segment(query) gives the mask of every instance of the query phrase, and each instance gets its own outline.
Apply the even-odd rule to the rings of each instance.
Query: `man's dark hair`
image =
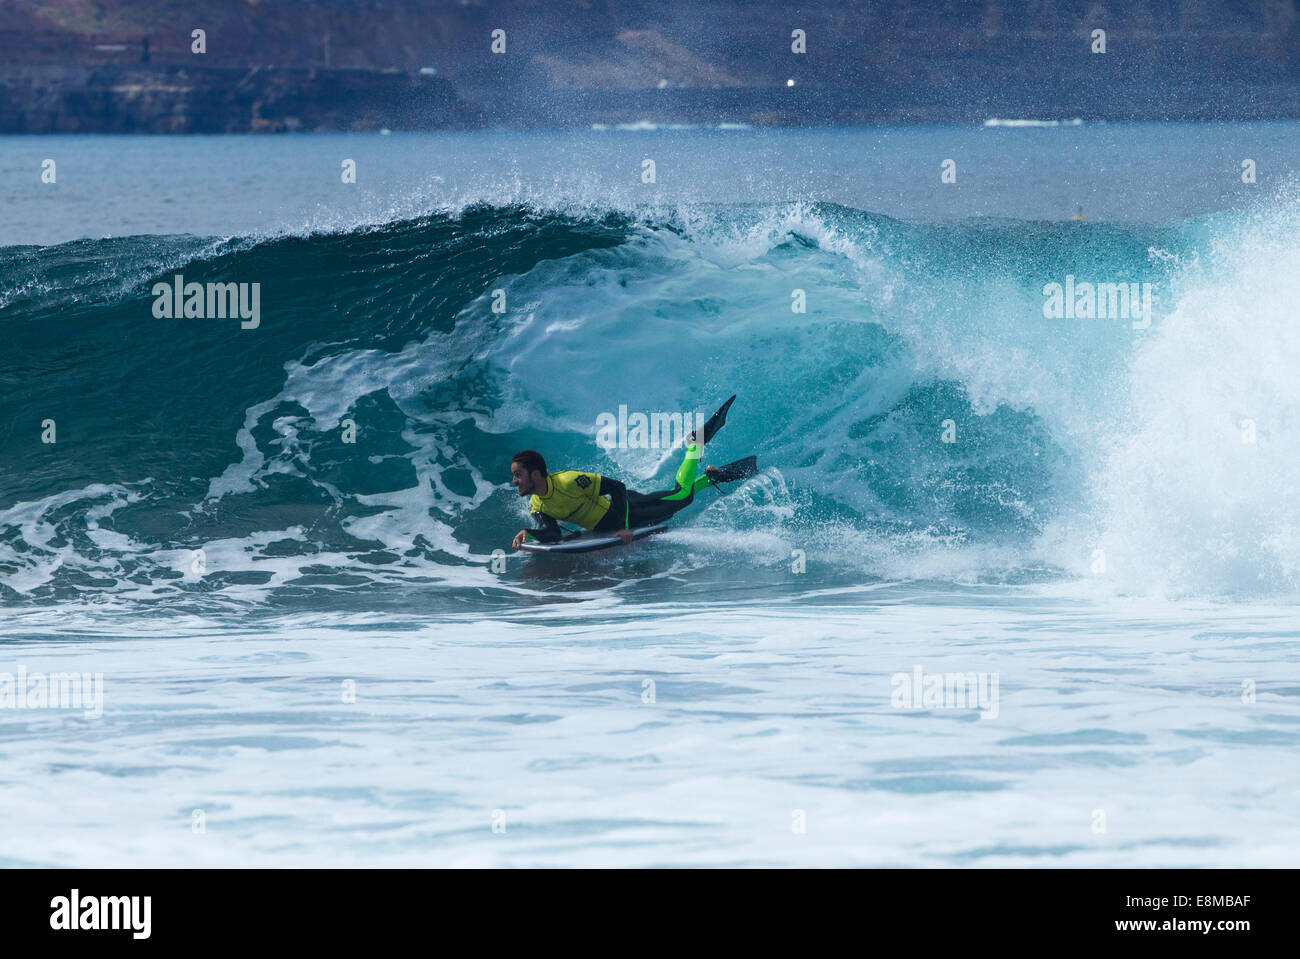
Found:
[[[525,450],[515,454],[512,458],[511,463],[519,462],[528,474],[537,471],[545,475],[549,474],[542,454],[534,450]]]

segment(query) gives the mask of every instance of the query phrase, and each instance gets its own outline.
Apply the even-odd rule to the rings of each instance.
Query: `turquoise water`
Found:
[[[1294,864],[1297,845],[1297,578],[1300,574],[1297,202],[1291,188],[1297,124],[800,131],[668,130],[254,138],[22,138],[3,141],[0,476],[0,733],[14,864],[332,863],[1073,865]],[[510,454],[535,446],[553,465],[607,472],[642,490],[668,485],[681,450],[598,445],[601,413],[710,411],[732,391],[740,397],[706,459],[759,455],[759,478],[689,509],[670,532],[614,553],[560,559],[505,552],[525,513],[507,482]],[[256,326],[234,317],[160,318],[154,285],[184,282],[259,284]],[[1150,288],[1149,316],[1045,316],[1046,288],[1078,281]],[[103,674],[102,710],[5,705],[5,674]],[[41,159],[56,159],[57,183],[39,183]],[[340,182],[341,160],[357,160],[357,184]],[[1257,183],[1241,182],[1241,159],[1255,160]]]

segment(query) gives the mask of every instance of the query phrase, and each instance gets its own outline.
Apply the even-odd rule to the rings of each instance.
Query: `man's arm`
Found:
[[[532,514],[535,521],[535,527],[530,534],[541,543],[553,543],[562,540],[562,531],[554,517],[542,512],[537,512]]]
[[[520,530],[514,538],[511,545],[513,549],[519,549],[530,537],[542,543],[554,543],[562,539],[562,531],[555,519],[546,514],[538,512],[532,514],[536,522],[534,530]]]
[[[608,496],[610,503],[608,514],[617,517],[620,527],[626,528],[628,515],[626,489],[625,485],[618,481],[603,475],[601,475],[600,494]]]

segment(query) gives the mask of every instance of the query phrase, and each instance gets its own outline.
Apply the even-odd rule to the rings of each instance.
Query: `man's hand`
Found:
[[[616,535],[622,540],[623,545],[629,545],[634,540],[634,530],[629,529],[618,530]]]
[[[518,550],[528,537],[528,530],[520,530],[514,538],[512,542],[512,549]]]

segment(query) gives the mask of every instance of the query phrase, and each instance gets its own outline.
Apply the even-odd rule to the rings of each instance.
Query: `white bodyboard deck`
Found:
[[[534,541],[527,541],[520,546],[521,550],[537,553],[583,553],[622,545],[622,540],[617,536],[605,534],[580,533],[568,536],[556,543],[545,544]],[[633,529],[633,540],[638,540],[668,528],[666,522]]]

